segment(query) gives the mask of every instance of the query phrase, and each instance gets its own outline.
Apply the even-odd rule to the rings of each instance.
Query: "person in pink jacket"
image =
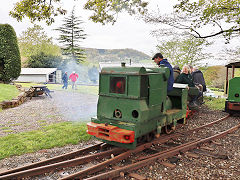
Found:
[[[76,89],[76,82],[78,78],[79,77],[77,73],[76,74],[74,70],[71,75],[70,73],[69,79],[71,79],[72,85],[72,89]]]

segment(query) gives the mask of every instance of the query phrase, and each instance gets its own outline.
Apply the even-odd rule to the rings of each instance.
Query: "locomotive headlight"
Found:
[[[117,110],[114,110],[114,117],[118,118],[122,118],[122,114],[120,110],[119,109],[115,109]]]
[[[127,141],[128,139],[129,141],[130,137],[129,135],[125,135],[124,137]]]
[[[236,92],[235,97],[239,97],[239,93],[237,93]]]

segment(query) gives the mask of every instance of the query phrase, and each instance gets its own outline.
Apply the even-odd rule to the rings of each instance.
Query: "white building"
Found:
[[[61,75],[61,70],[57,70],[57,68],[21,68],[21,72],[19,78],[15,81],[20,82],[26,82],[43,83],[61,83],[61,79],[62,73]]]

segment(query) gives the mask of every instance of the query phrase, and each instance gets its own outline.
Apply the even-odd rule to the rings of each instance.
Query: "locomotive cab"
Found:
[[[184,89],[178,88],[175,93],[168,97],[167,94],[167,82],[170,72],[167,67],[162,66],[159,68],[151,68],[147,69],[143,67],[119,67],[103,68],[100,73],[99,90],[99,96],[97,108],[97,117],[92,118],[90,123],[88,123],[88,133],[105,142],[113,145],[120,146],[125,148],[134,149],[139,141],[143,138],[150,139],[157,133],[161,133],[162,127],[169,125],[171,127],[176,125],[177,120],[181,119],[186,117],[186,108],[182,108],[182,103],[185,104],[185,100],[182,100],[182,95],[188,93],[184,91]]]
[[[240,68],[240,62],[234,62],[226,65],[227,70],[226,75],[225,93],[227,94],[227,98],[225,102],[225,111],[229,113],[230,114],[240,114],[240,77],[235,77],[235,68]],[[228,75],[229,73],[229,69],[232,69],[232,76],[230,80],[229,79]]]

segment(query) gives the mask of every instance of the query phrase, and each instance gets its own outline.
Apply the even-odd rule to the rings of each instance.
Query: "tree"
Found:
[[[145,18],[146,22],[164,24],[168,25],[175,29],[186,31],[190,34],[197,38],[207,38],[216,36],[221,35],[228,41],[237,34],[238,37],[240,30],[240,21],[239,0],[216,0],[218,1],[210,0],[200,0],[196,1],[184,0],[177,0],[180,2],[174,6],[174,12],[169,15],[162,15],[158,13],[152,13],[146,14]],[[172,32],[168,30],[162,32]]]
[[[44,52],[40,52],[39,54],[34,55],[33,54],[30,58],[28,62],[28,67],[31,68],[61,68],[63,64],[63,61],[61,56],[57,56],[45,54]]]
[[[12,26],[8,24],[0,24],[0,81],[7,82],[8,82],[19,77],[21,70],[21,61],[19,49],[17,41],[17,37],[15,32]]]
[[[119,13],[125,10],[130,14],[134,14],[138,13],[143,14],[146,10],[147,5],[148,3],[141,0],[96,0],[88,0],[85,4],[84,8],[90,10],[94,12],[89,18],[94,22],[99,22],[103,24],[110,22],[114,23],[116,21],[118,13]],[[28,17],[32,22],[45,20],[48,25],[52,24],[54,21],[54,17],[58,15],[62,15],[66,14],[66,10],[62,9],[60,3],[64,0],[19,0],[15,5],[14,9],[10,12],[10,16],[17,19],[18,21],[22,21],[24,17]]]
[[[185,64],[197,65],[200,61],[208,58],[211,57],[209,53],[203,53],[204,48],[202,47],[205,47],[211,44],[206,41],[207,40],[201,39],[197,39],[193,37],[189,37],[182,39],[178,38],[180,37],[176,37],[171,40],[167,41],[161,43],[161,45],[158,45],[157,48],[160,52],[163,52],[164,56],[167,57],[170,62],[174,65],[178,65],[181,67]]]
[[[240,47],[236,47],[235,49],[228,49],[226,48],[223,52],[222,57],[221,55],[221,59],[226,60],[226,59],[230,62],[239,61],[240,57]]]
[[[65,14],[66,12],[66,10],[62,9],[60,5],[60,1],[62,0],[18,0],[20,1],[16,3],[14,9],[9,13],[12,17],[17,19],[18,21],[22,21],[24,17],[28,17],[32,22],[38,21],[45,20],[48,25],[52,24],[54,21],[54,16],[56,16],[60,14]]]
[[[90,19],[94,22],[98,22],[104,24],[108,23],[112,23],[114,24],[116,22],[118,14],[119,13],[125,10],[126,11],[131,15],[135,14],[139,14],[142,15],[147,11],[147,7],[148,3],[146,1],[138,0],[98,0],[100,1],[92,0],[88,0],[84,7],[86,9],[91,10],[94,12],[93,15],[90,16]]]
[[[86,34],[84,34],[84,30],[79,26],[84,22],[81,20],[80,21],[80,17],[75,16],[75,7],[74,7],[69,17],[64,18],[64,22],[61,27],[57,28],[56,30],[60,32],[60,37],[58,38],[59,42],[60,43],[64,46],[61,48],[63,52],[63,55],[70,55],[70,57],[78,62],[83,61],[85,58],[83,49],[81,49],[79,44],[81,41],[82,40],[86,38]]]
[[[29,28],[21,34],[19,38],[18,38],[21,55],[22,57],[26,57],[28,60],[31,56],[40,54],[42,52],[45,54],[50,55],[57,56],[61,55],[61,51],[59,47],[53,43],[52,38],[49,38],[45,32],[44,32],[42,27],[38,25],[34,25],[33,27]]]
[[[207,86],[210,86],[220,88],[224,88],[224,82],[226,77],[225,76],[226,70],[224,66],[211,66],[207,68],[205,72],[204,70],[205,83],[206,81]]]
[[[178,0],[179,3],[174,6],[174,13],[170,15],[161,15],[158,13],[150,13],[145,16],[145,20],[148,22],[155,23],[166,24],[176,29],[184,30],[198,38],[207,38],[222,35],[226,38],[227,42],[236,35],[239,35],[240,29],[240,21],[239,0],[200,0],[196,1],[184,0]],[[148,2],[140,0],[88,0],[85,4],[84,8],[93,11],[93,15],[89,17],[95,22],[99,22],[103,24],[111,22],[114,23],[117,19],[118,14],[124,10],[131,14],[140,14],[142,15],[152,11],[147,9]],[[19,0],[20,2],[16,3],[15,7],[10,13],[10,15],[20,21],[25,17],[30,18],[32,22],[37,21],[46,20],[47,24],[54,22],[54,16],[67,13],[61,8],[59,4],[62,0]],[[202,31],[202,27],[204,27],[215,30],[213,32]],[[161,12],[160,8],[157,12]]]

